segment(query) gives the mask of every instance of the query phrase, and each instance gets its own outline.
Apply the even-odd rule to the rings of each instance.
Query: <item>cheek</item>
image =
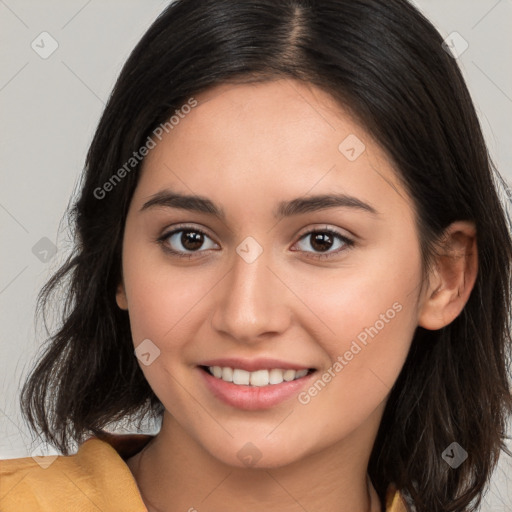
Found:
[[[399,247],[376,253],[363,263],[342,269],[327,279],[318,279],[303,283],[301,293],[307,293],[308,303],[318,315],[317,319],[309,324],[311,334],[321,324],[322,338],[315,334],[330,361],[330,366],[321,369],[319,379],[313,389],[307,390],[301,403],[317,400],[316,407],[321,408],[333,403],[350,404],[351,420],[355,422],[379,404],[389,393],[405,362],[417,324],[417,292],[421,277],[421,258],[413,243],[412,248],[406,253]],[[321,390],[323,397],[316,399]]]
[[[174,333],[187,327],[191,310],[195,307],[214,285],[214,280],[210,283],[204,272],[200,279],[198,273],[191,267],[172,265],[165,253],[157,246],[151,246],[136,240],[134,235],[128,233],[124,243],[123,266],[124,281],[128,302],[129,314],[132,333],[135,345],[144,339],[148,338],[153,340],[160,345]]]
[[[134,347],[136,347],[148,338],[159,349],[158,356],[147,365],[140,360],[139,365],[152,389],[166,406],[170,406],[168,397],[173,396],[171,409],[177,412],[186,407],[186,401],[180,402],[181,390],[180,382],[186,382],[186,369],[176,362],[186,359],[184,352],[187,348],[187,341],[193,336],[196,326],[190,325],[201,299],[207,294],[208,286],[186,269],[178,267],[172,268],[165,258],[150,251],[146,252],[134,250],[130,253],[128,245],[123,264],[126,290],[128,301],[130,324]]]
[[[370,414],[385,402],[405,362],[416,327],[416,312],[406,285],[389,287],[379,293],[374,291],[375,280],[372,285],[367,287],[367,296],[359,295],[366,287],[356,287],[357,292],[335,295],[337,302],[329,306],[328,297],[324,297],[326,314],[331,312],[330,325],[335,334],[326,335],[321,341],[323,350],[331,361],[319,370],[317,379],[297,397],[302,407],[302,417],[306,423],[311,416],[323,425],[325,438],[332,441],[358,428]]]
[[[316,314],[317,324],[325,334],[326,349],[332,356],[337,355],[346,348],[346,342],[357,338],[364,343],[366,337],[370,339],[404,329],[409,332],[416,326],[416,300],[421,278],[421,264],[419,252],[413,249],[405,254],[388,249],[360,259],[355,263],[328,273],[323,269],[300,280],[300,284],[295,289]],[[340,344],[340,340],[344,340],[344,344]]]
[[[190,280],[185,279],[174,272],[160,278],[157,274],[152,274],[148,272],[134,276],[127,287],[129,295],[129,312],[132,331],[135,343],[139,337],[148,338],[152,337],[156,340],[163,340],[175,330],[183,328],[187,320],[187,313],[202,292],[202,287],[190,286]]]

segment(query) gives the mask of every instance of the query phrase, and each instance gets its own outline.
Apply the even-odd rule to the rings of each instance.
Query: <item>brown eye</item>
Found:
[[[201,233],[188,230],[183,230],[181,236],[179,240],[182,246],[187,250],[194,251],[201,248],[204,242],[204,235]]]
[[[322,232],[312,233],[310,244],[313,249],[319,251],[323,252],[329,250],[332,246],[335,240],[333,236],[329,233]]]
[[[211,240],[209,236],[201,230],[197,228],[179,228],[165,234],[158,241],[163,244],[166,250],[179,256],[189,257],[204,250],[215,248],[217,244]]]
[[[354,245],[354,242],[336,231],[327,228],[320,230],[314,230],[310,231],[301,237],[299,241],[309,240],[309,243],[305,244],[306,248],[300,249],[306,252],[313,252],[314,256],[322,258],[326,258],[337,255],[339,253]],[[308,245],[313,251],[307,250]],[[337,250],[330,251],[333,247]]]

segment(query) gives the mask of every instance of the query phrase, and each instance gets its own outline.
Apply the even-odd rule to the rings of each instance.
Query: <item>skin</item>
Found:
[[[144,450],[127,461],[150,511],[161,510],[236,511],[240,510],[353,512],[380,511],[380,502],[367,476],[367,465],[389,393],[405,361],[417,325],[436,330],[451,322],[462,310],[476,278],[477,261],[474,225],[456,221],[446,232],[445,253],[424,283],[413,202],[399,181],[390,159],[368,133],[331,97],[314,86],[286,79],[256,84],[223,84],[195,97],[200,102],[148,153],[127,216],[123,245],[123,278],[116,297],[119,307],[129,311],[134,347],[149,338],[161,352],[148,367],[138,362],[148,382],[165,407],[161,432]],[[272,357],[315,368],[320,378],[361,333],[397,302],[402,308],[366,346],[306,405],[295,397],[263,411],[240,410],[218,400],[204,387],[197,364],[216,357]],[[277,221],[272,215],[280,201],[333,192],[348,194],[371,205],[377,213],[349,207],[339,207],[304,213]],[[167,207],[140,208],[154,195],[167,188],[183,193],[205,196],[225,210],[225,221],[208,214]],[[156,239],[181,224],[208,232],[192,259],[171,256]],[[336,239],[324,250],[334,257],[318,259],[322,251],[311,236],[301,238],[311,227],[321,231],[326,225],[355,242],[349,247]],[[250,264],[237,254],[236,248],[249,235],[264,249],[261,255]],[[363,153],[352,162],[337,147],[351,133],[366,144]],[[262,455],[256,465],[248,468],[236,454],[250,441]],[[177,251],[188,252],[177,236],[164,242]]]

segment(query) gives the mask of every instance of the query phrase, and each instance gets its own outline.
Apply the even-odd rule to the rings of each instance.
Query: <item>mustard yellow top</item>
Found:
[[[140,450],[154,436],[143,434],[131,434],[127,435],[110,435],[103,440],[96,437],[91,437],[81,444],[76,454],[67,456],[47,456],[0,460],[0,512],[7,512],[115,512],[148,512],[139,492],[136,481],[125,461]],[[386,512],[408,512],[406,503],[399,491],[390,484],[386,497]]]

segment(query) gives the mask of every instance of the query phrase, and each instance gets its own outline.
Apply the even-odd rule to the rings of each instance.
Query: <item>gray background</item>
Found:
[[[44,337],[42,326],[33,322],[36,293],[65,257],[72,243],[61,220],[82,168],[86,151],[115,79],[131,50],[151,23],[169,2],[161,0],[43,0],[0,0],[0,102],[1,122],[0,152],[2,163],[0,194],[0,223],[2,236],[0,276],[1,350],[0,371],[0,458],[24,457],[35,452],[39,443],[32,440],[20,415],[17,403],[19,384],[27,372]],[[509,136],[512,113],[512,0],[418,0],[413,2],[433,22],[444,38],[457,31],[469,45],[466,51],[457,59],[465,76],[481,120],[491,155],[505,178],[512,183],[512,147]],[[503,455],[482,511],[512,511],[512,461]],[[45,60],[30,46],[34,42],[42,53],[52,47],[48,36],[38,36],[46,30],[58,44],[56,51]],[[56,453],[40,445],[38,453]],[[158,426],[147,425],[148,431],[155,432]]]

